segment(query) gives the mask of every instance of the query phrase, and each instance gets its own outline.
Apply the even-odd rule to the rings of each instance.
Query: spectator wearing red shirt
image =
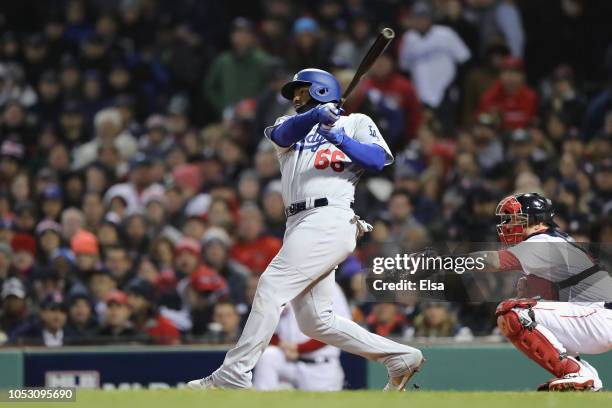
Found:
[[[230,257],[248,267],[254,275],[261,275],[280,249],[282,243],[279,239],[264,233],[264,226],[262,213],[256,205],[252,204],[247,204],[241,208],[239,217],[238,232],[238,242],[231,248]]]
[[[367,326],[370,331],[385,337],[392,336],[403,337],[407,328],[407,323],[405,318],[399,311],[396,305],[391,303],[380,303],[375,305],[371,314],[366,318]]]
[[[149,282],[139,278],[134,278],[128,285],[126,290],[128,297],[128,301],[132,311],[131,320],[135,328],[139,332],[143,332],[150,336],[153,343],[167,345],[180,343],[180,334],[173,322],[160,314],[156,306],[154,288]]]
[[[527,127],[537,114],[537,106],[538,104],[536,92],[525,84],[525,78],[522,60],[511,57],[506,57],[502,64],[502,71],[500,77],[483,95],[480,102],[479,113],[489,113],[498,115],[501,120],[503,130],[513,130]]]
[[[392,57],[388,54],[382,54],[372,68],[370,75],[364,82],[350,107],[350,111],[360,112],[365,111],[377,118],[377,122],[390,145],[396,147],[402,147],[409,141],[415,137],[418,129],[422,122],[422,107],[412,82],[396,71]]]

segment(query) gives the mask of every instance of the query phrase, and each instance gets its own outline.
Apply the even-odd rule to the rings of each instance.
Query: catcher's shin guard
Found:
[[[503,302],[497,308],[497,324],[502,333],[520,350],[529,358],[558,378],[581,371],[577,361],[570,357],[566,357],[564,348],[550,331],[543,327],[537,325],[531,308],[536,301],[520,302],[514,300]]]

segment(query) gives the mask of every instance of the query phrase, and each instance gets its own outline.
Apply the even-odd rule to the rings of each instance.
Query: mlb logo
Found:
[[[89,388],[87,389],[99,388],[100,384],[100,377],[98,371],[84,370],[82,371],[49,371],[45,372],[45,387],[50,388]]]

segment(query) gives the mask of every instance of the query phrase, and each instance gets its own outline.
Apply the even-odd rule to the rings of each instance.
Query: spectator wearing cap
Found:
[[[94,310],[98,321],[103,321],[106,311],[106,298],[113,290],[118,289],[117,281],[107,268],[99,268],[91,271],[89,275],[89,279],[85,281],[86,285],[78,284],[72,286],[70,293],[86,293],[90,294]]]
[[[161,344],[168,345],[180,343],[180,333],[172,321],[160,314],[156,305],[156,297],[155,290],[152,284],[145,280],[136,278],[127,285],[126,291],[128,295],[128,301],[132,311],[131,320],[136,331],[146,333],[154,344]]]
[[[305,67],[314,66],[326,69],[329,65],[332,48],[332,44],[326,44],[323,40],[322,34],[319,25],[316,20],[310,17],[300,17],[293,23],[293,36],[291,45],[289,48],[287,58],[289,68],[295,71],[301,70]]]
[[[486,48],[483,58],[483,63],[472,67],[467,72],[463,84],[462,121],[464,126],[472,124],[477,116],[476,112],[478,109],[481,97],[494,83],[499,77],[503,60],[510,54],[510,50],[505,43],[496,41],[490,41]]]
[[[19,278],[12,277],[5,280],[2,285],[1,295],[2,301],[2,306],[0,310],[0,332],[4,332],[6,336],[10,336],[12,332],[26,320],[28,316],[28,310],[26,300],[27,294],[25,286]]]
[[[410,73],[420,99],[422,103],[435,110],[443,106],[444,102],[448,102],[447,91],[455,80],[459,66],[467,62],[471,56],[469,49],[453,29],[449,27],[433,24],[433,10],[428,3],[420,1],[414,4],[411,10],[411,28],[402,36],[399,47],[399,66],[402,71]]]
[[[53,293],[44,298],[40,305],[39,318],[30,321],[26,321],[20,326],[14,330],[10,337],[10,343],[17,345],[43,345],[47,347],[58,347],[63,346],[70,335],[65,329],[67,318],[67,310],[65,301],[61,293]]]
[[[263,214],[265,219],[266,231],[275,237],[282,240],[284,236],[286,224],[286,219],[284,202],[282,196],[281,180],[274,180],[267,185],[263,192],[262,201]]]
[[[125,246],[115,245],[104,248],[104,264],[117,283],[119,287],[123,287],[134,277],[135,273],[133,269],[133,263]]]
[[[86,280],[88,279],[92,272],[98,268],[100,259],[99,245],[97,237],[93,234],[85,230],[81,230],[74,235],[70,241],[70,246],[75,258],[76,274],[79,279]]]
[[[108,204],[113,198],[118,196],[123,198],[127,204],[126,211],[130,213],[144,210],[144,204],[148,197],[155,195],[163,195],[165,191],[161,185],[152,181],[151,176],[151,162],[149,158],[142,153],[138,153],[131,158],[130,163],[130,170],[128,174],[128,182],[113,185],[104,195],[104,201]]]
[[[188,285],[185,292],[186,308],[189,312],[191,323],[191,329],[190,333],[195,336],[202,336],[208,331],[209,324],[212,320],[212,315],[215,304],[228,298],[228,287],[226,281],[214,270],[202,265],[195,271],[187,281]],[[181,286],[182,282],[178,284]]]
[[[488,188],[484,186],[477,185],[466,192],[466,199],[464,204],[457,209],[453,217],[453,221],[448,229],[449,239],[464,240],[468,240],[471,242],[496,242],[496,231],[492,230],[490,226],[496,222],[495,217],[495,211],[500,193]]]
[[[24,156],[25,152],[24,146],[15,140],[5,139],[0,146],[0,180],[4,186],[9,184],[18,173],[20,168],[20,164]]]
[[[201,265],[201,245],[199,241],[189,237],[183,237],[178,240],[175,246],[174,264],[178,276],[183,277],[188,277],[195,273]]]
[[[223,52],[212,62],[204,84],[205,99],[215,108],[217,114],[221,114],[224,109],[246,98],[253,98],[260,94],[265,84],[265,73],[268,56],[256,47],[256,37],[253,24],[243,17],[237,17],[232,24],[231,39],[231,50]],[[311,66],[314,61],[308,62]]]
[[[513,130],[527,127],[532,121],[537,113],[538,107],[537,94],[525,82],[525,77],[523,64],[522,60],[512,57],[506,57],[502,62],[500,78],[482,95],[479,106],[479,113],[488,113],[499,116],[501,123],[501,128],[505,130]]]
[[[66,279],[58,273],[59,272],[45,265],[35,268],[30,278],[29,282],[33,291],[33,298],[39,301],[54,293],[65,293],[66,285]]]
[[[37,213],[35,205],[30,201],[21,201],[16,204],[14,208],[14,212],[13,227],[16,232],[27,233],[33,233],[36,225]]]
[[[218,227],[210,227],[205,234],[202,241],[203,245],[203,257],[205,264],[220,274],[226,281],[228,285],[230,298],[235,304],[240,304],[246,302],[246,291],[248,280],[250,273],[249,269],[229,257],[229,250],[231,246],[231,241],[226,231]]]
[[[148,157],[164,157],[172,145],[173,144],[172,139],[168,137],[167,120],[165,116],[158,114],[153,114],[146,119],[145,125],[146,133],[139,138],[139,150]]]
[[[43,189],[41,196],[41,216],[46,219],[53,220],[59,220],[63,207],[63,193],[60,187],[56,184],[49,184]]]
[[[578,129],[582,125],[585,109],[585,97],[578,88],[576,83],[573,69],[568,64],[560,64],[553,72],[547,84],[548,88],[543,91],[542,112],[542,116],[547,123],[554,117],[559,119],[566,126]]]
[[[413,215],[418,222],[424,225],[430,225],[437,217],[440,211],[438,203],[433,200],[426,194],[425,194],[419,171],[419,164],[410,161],[405,155],[401,155],[396,158],[396,161],[393,186],[395,190],[406,191],[410,196],[413,209]]]
[[[18,233],[14,235],[11,244],[14,254],[13,263],[15,271],[19,276],[26,277],[30,276],[31,273],[36,264],[36,240],[32,235],[24,233]]]
[[[106,108],[96,113],[94,120],[95,137],[91,141],[84,144],[75,149],[73,154],[74,160],[72,164],[73,169],[80,170],[96,160],[98,153],[98,149],[101,145],[108,144],[114,145],[120,153],[123,159],[127,160],[137,152],[137,143],[135,138],[126,130],[119,111],[115,108]]]
[[[71,335],[69,341],[70,345],[75,345],[92,344],[95,340],[95,336],[99,330],[99,326],[94,312],[90,296],[84,292],[76,292],[69,297],[68,302],[68,316],[67,329]]]
[[[60,114],[62,106],[61,89],[58,76],[56,72],[52,70],[45,70],[42,74],[37,86],[39,99],[33,110],[36,113],[38,122],[41,123],[54,122]]]
[[[489,173],[497,167],[504,159],[504,147],[499,126],[499,122],[497,117],[488,113],[481,113],[478,117],[472,131],[473,138],[475,145],[478,164],[485,174]]]
[[[259,208],[253,204],[243,205],[240,211],[237,235],[237,242],[231,247],[230,257],[248,267],[255,275],[261,275],[267,266],[276,255],[280,249],[281,245],[281,240],[264,232],[263,216]]]
[[[93,70],[89,70],[84,73],[82,83],[82,100],[80,104],[80,109],[86,119],[87,123],[92,123],[96,113],[104,108],[108,103],[104,96],[104,89],[103,78],[100,72]]]
[[[98,334],[101,342],[109,344],[114,343],[132,343],[144,340],[134,328],[130,320],[131,311],[127,294],[119,290],[114,290],[109,292],[106,298],[106,314],[103,325]]]
[[[382,54],[372,68],[370,75],[360,86],[356,97],[351,104],[351,110],[362,112],[363,111],[371,112],[383,126],[380,131],[385,135],[385,139],[392,147],[393,151],[400,150],[406,144],[415,137],[422,122],[422,107],[415,88],[412,82],[396,71],[394,61],[390,54]]]
[[[80,101],[69,99],[64,102],[62,110],[59,117],[59,123],[61,134],[64,135],[63,142],[72,147],[79,145],[90,139],[85,114],[82,108]]]
[[[38,255],[42,262],[46,262],[50,259],[52,254],[60,248],[62,243],[61,232],[61,227],[57,222],[47,219],[38,223],[36,227],[36,235],[38,242],[38,246],[42,252]]]

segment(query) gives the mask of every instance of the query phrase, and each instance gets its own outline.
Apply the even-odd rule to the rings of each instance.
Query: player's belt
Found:
[[[287,217],[289,217],[298,213],[305,210],[314,208],[323,207],[329,205],[329,200],[326,198],[318,198],[313,200],[311,199],[293,203],[289,206],[285,208],[285,213]],[[353,202],[350,203],[350,208],[353,208]]]
[[[303,362],[308,364],[312,364],[327,363],[331,361],[332,360],[328,357],[310,358],[304,358],[300,357],[299,359],[298,357],[298,361]]]
[[[608,303],[604,303],[604,307],[608,309],[612,309],[612,302],[606,302]]]

